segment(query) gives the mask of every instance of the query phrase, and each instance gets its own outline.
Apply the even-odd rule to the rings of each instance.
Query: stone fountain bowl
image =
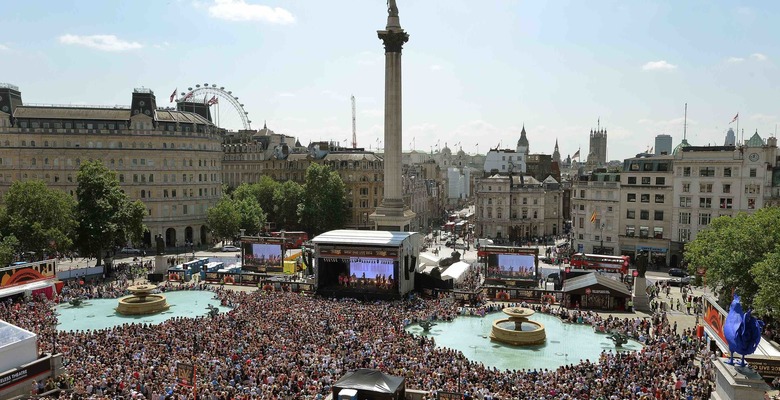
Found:
[[[497,320],[493,322],[490,335],[491,340],[517,346],[535,345],[542,344],[546,341],[546,332],[543,324],[526,319],[533,315],[535,311],[525,308],[509,307],[502,310],[509,318]]]
[[[116,310],[119,314],[128,315],[142,315],[155,314],[166,310],[170,307],[165,296],[161,294],[151,294],[150,292],[158,287],[155,285],[138,285],[128,287],[128,290],[133,294],[120,298]]]

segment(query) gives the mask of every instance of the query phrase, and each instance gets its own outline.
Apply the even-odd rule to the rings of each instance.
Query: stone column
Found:
[[[401,53],[403,45],[410,37],[401,27],[394,1],[390,5],[386,29],[377,32],[385,47],[385,104],[384,127],[384,194],[381,204],[370,217],[375,224],[375,229],[379,230],[400,231],[408,231],[411,223],[416,214],[404,206],[402,176],[402,74]]]

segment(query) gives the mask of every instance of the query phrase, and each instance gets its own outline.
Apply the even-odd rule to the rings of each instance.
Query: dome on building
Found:
[[[442,154],[445,155],[451,155],[452,153],[451,149],[448,147],[446,143],[445,142],[445,146],[442,150]]]
[[[466,155],[465,150],[464,152],[462,148],[458,151],[458,154],[457,152],[458,157],[465,157]]]
[[[674,148],[672,154],[675,155],[682,151],[683,147],[684,148],[692,146],[686,141],[688,140],[684,138],[680,144]]]

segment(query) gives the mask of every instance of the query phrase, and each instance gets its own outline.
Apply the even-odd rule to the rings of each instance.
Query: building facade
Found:
[[[625,160],[621,178],[620,218],[619,227],[620,254],[629,255],[633,260],[639,251],[649,252],[653,266],[677,266],[681,256],[681,249],[671,246],[672,230],[671,224],[673,209],[673,156],[659,156],[657,157],[636,157]]]
[[[475,199],[476,227],[475,231],[478,237],[496,239],[520,244],[541,237],[557,234],[563,223],[560,207],[562,206],[562,190],[557,182],[542,183],[530,176],[521,176],[495,174],[478,180]]]
[[[619,226],[621,211],[621,193],[620,172],[608,172],[602,169],[581,177],[572,183],[571,194],[571,215],[573,235],[573,248],[578,252],[597,254],[616,255],[620,254],[619,240],[620,234]]]
[[[776,138],[769,138],[765,143],[756,133],[743,147],[727,146],[689,146],[682,149],[674,157],[675,180],[674,185],[674,215],[672,227],[673,240],[682,244],[695,239],[699,231],[705,229],[713,219],[722,216],[733,216],[740,212],[751,213],[769,204],[772,198],[773,169],[776,165],[777,157]]]
[[[82,161],[99,159],[110,169],[116,172],[122,189],[131,200],[141,200],[148,210],[144,220],[147,230],[140,245],[151,246],[155,235],[162,234],[168,247],[209,243],[209,230],[206,224],[206,212],[221,196],[222,151],[221,146],[223,132],[208,119],[208,114],[157,108],[154,92],[145,88],[133,90],[130,107],[27,106],[22,103],[19,88],[8,84],[0,84],[0,195],[5,194],[13,182],[40,178],[49,186],[75,196],[77,172]]]

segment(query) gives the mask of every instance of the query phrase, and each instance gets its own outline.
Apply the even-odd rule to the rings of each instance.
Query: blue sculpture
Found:
[[[725,320],[723,328],[724,335],[729,345],[730,358],[727,364],[734,365],[733,354],[736,352],[742,356],[741,361],[738,365],[742,367],[747,366],[743,357],[754,353],[761,339],[761,333],[764,326],[764,322],[752,316],[752,310],[749,310],[745,313],[743,312],[739,295],[734,294],[733,300],[730,306],[729,312]]]

